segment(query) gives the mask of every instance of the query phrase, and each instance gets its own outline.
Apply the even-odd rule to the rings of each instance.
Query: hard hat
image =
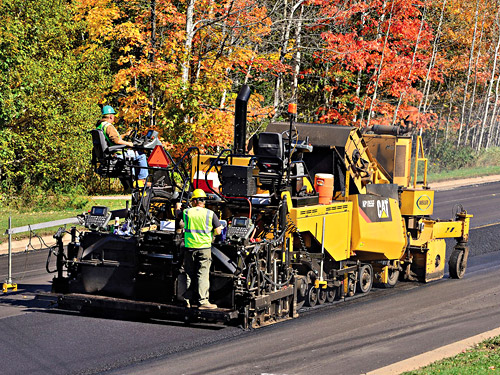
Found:
[[[206,196],[205,192],[201,189],[196,189],[195,191],[194,189],[191,199],[205,199],[206,197]]]
[[[107,105],[102,108],[102,115],[115,114],[117,113],[115,111],[111,106]]]

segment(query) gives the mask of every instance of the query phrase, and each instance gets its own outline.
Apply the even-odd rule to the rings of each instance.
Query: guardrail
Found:
[[[9,216],[8,224],[8,228],[5,233],[8,235],[8,273],[6,281],[3,284],[3,293],[5,293],[10,289],[17,292],[17,284],[12,282],[12,235],[18,233],[57,226],[60,226],[68,224],[78,224],[79,222],[78,218],[74,218],[62,219],[53,221],[34,224],[20,227],[12,228],[12,218],[13,217]]]

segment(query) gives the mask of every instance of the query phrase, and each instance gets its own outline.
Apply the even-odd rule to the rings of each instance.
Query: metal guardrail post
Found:
[[[8,236],[8,274],[6,282],[3,285],[3,293],[7,293],[8,289],[13,289],[13,291],[17,291],[17,284],[12,282],[12,235],[11,231],[12,227],[12,218],[13,217],[9,216],[9,222],[8,220],[9,225]]]

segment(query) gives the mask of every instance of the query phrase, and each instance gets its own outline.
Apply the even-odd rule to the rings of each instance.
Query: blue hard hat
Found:
[[[115,111],[111,106],[107,105],[102,108],[102,115],[115,114],[117,113]]]

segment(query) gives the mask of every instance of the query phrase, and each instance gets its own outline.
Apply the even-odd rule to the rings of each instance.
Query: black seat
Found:
[[[131,168],[132,160],[124,154],[124,158],[120,158],[116,156],[117,152],[124,149],[127,145],[122,145],[108,146],[103,131],[99,129],[94,129],[90,131],[92,138],[93,145],[92,156],[92,162],[95,172],[102,177],[113,178],[126,178],[131,176]]]
[[[281,184],[286,166],[286,161],[284,155],[284,151],[283,138],[281,133],[264,132],[253,137],[252,144],[257,161],[257,165],[259,168],[259,176],[260,186],[264,189],[273,189],[277,184]]]

